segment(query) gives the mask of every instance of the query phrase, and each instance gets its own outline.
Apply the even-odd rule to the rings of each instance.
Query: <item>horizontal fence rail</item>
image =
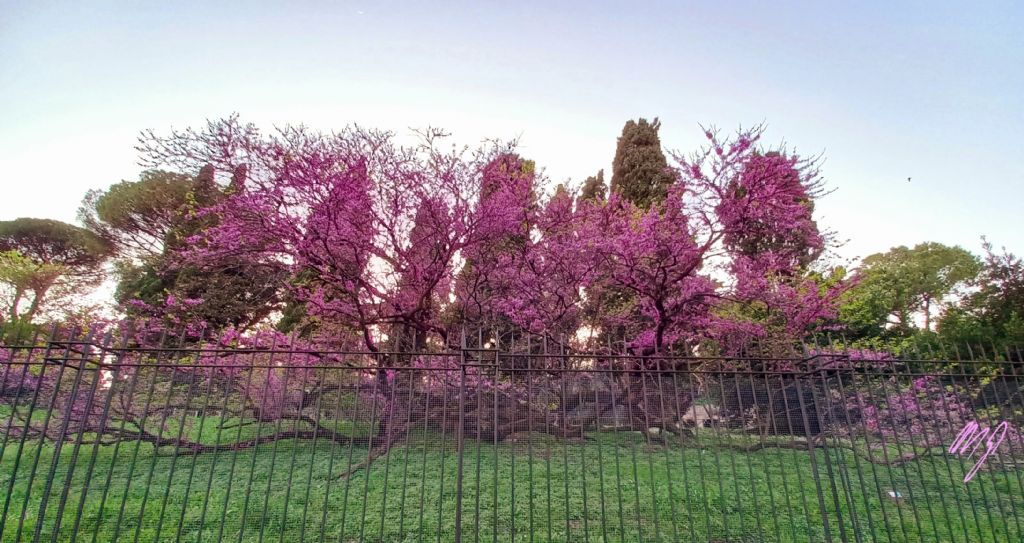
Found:
[[[685,357],[573,352],[566,345],[542,339],[497,344],[479,335],[456,350],[382,353],[278,348],[204,348],[181,341],[147,349],[87,335],[55,338],[0,349],[0,541],[333,541],[691,541],[710,542],[873,541],[934,542],[1024,541],[1024,370],[1018,357],[931,353],[918,359],[868,359],[834,348],[808,348],[798,356]]]

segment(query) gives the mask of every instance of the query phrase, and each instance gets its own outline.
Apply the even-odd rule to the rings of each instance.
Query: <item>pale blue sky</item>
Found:
[[[698,122],[727,128],[767,121],[769,142],[785,141],[806,154],[824,153],[824,173],[835,192],[818,205],[822,223],[850,241],[839,253],[846,257],[864,256],[900,244],[935,241],[980,249],[979,236],[1023,254],[1021,210],[1024,203],[1024,30],[1022,3],[809,3],[630,3],[592,2],[536,2],[420,4],[355,2],[219,3],[205,2],[0,2],[0,219],[34,215],[72,221],[84,191],[138,176],[133,140],[140,129],[180,128],[237,111],[244,119],[266,126],[299,121],[325,130],[352,122],[409,133],[409,127],[440,126],[451,130],[460,142],[519,137],[524,155],[536,160],[553,180],[577,182],[610,164],[618,131],[627,118],[660,116],[663,142],[670,149],[690,150],[702,140]]]

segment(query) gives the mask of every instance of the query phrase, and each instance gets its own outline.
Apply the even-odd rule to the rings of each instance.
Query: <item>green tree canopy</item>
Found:
[[[952,342],[981,346],[985,349],[1024,345],[1024,261],[1010,252],[995,253],[990,243],[984,242],[985,251],[984,264],[973,285],[976,289],[956,306],[949,309],[940,322],[938,328],[940,335]]]
[[[904,336],[917,328],[916,319],[922,319],[924,330],[931,331],[933,313],[944,308],[949,298],[958,288],[966,286],[979,273],[980,263],[977,257],[960,247],[952,247],[927,241],[910,248],[903,246],[896,247],[887,252],[867,256],[856,274],[857,284],[846,293],[840,311],[840,320],[847,325],[854,336],[881,336],[890,331]]]
[[[31,324],[51,298],[65,299],[83,288],[95,285],[102,277],[102,266],[111,254],[110,247],[103,239],[84,229],[62,222],[48,219],[20,218],[12,221],[0,221],[0,290],[4,299],[2,319],[5,326],[21,323]]]
[[[211,170],[203,179],[182,174],[158,170],[144,171],[138,181],[122,181],[112,185],[107,190],[93,190],[88,192],[79,211],[79,218],[86,227],[114,245],[122,257],[132,254],[143,258],[160,255],[173,232],[182,225],[187,215],[214,202],[219,192],[213,182]]]
[[[111,255],[111,247],[104,239],[85,229],[56,220],[33,218],[19,218],[11,221],[0,221],[0,251],[16,251],[33,262],[66,266],[70,272],[79,273],[92,272]]]
[[[637,121],[630,120],[626,123],[618,140],[616,151],[613,161],[613,172],[611,182],[611,191],[640,207],[649,208],[652,203],[664,200],[668,187],[676,180],[669,168],[659,137],[660,122],[656,117],[651,123],[642,118]]]
[[[162,307],[170,294],[175,299],[203,301],[190,309],[193,314],[215,326],[232,324],[245,327],[263,319],[278,307],[280,287],[286,276],[283,269],[257,265],[242,258],[222,259],[201,270],[178,258],[180,251],[188,248],[188,238],[216,223],[216,216],[204,214],[202,210],[220,203],[230,192],[241,189],[245,175],[244,168],[234,171],[229,187],[223,189],[216,183],[216,172],[212,166],[205,166],[194,176],[158,170],[143,171],[138,181],[123,181],[112,185],[107,189],[87,192],[78,216],[90,230],[116,248],[117,260],[114,267],[119,278],[114,299],[132,313],[138,311],[129,307],[128,301],[139,300],[154,308]]]
[[[606,199],[608,189],[604,177],[604,169],[598,171],[597,176],[590,176],[584,182],[579,197],[579,201],[602,201]]]

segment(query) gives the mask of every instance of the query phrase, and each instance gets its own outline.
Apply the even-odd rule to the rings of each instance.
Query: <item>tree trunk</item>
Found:
[[[924,322],[925,326],[925,330],[930,332],[930,297],[925,296],[924,303],[925,320]]]
[[[20,304],[21,299],[24,294],[24,289],[19,287],[15,292],[10,308],[10,320],[12,324],[17,321],[18,317],[18,307]]]
[[[45,295],[49,288],[49,285],[48,287],[34,291],[33,299],[28,310],[25,315],[25,321],[30,323],[33,321],[34,317],[38,310]]]

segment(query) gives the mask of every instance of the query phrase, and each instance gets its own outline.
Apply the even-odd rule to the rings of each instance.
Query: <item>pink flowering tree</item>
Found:
[[[616,332],[637,358],[674,350],[689,351],[711,340],[723,345],[780,330],[795,340],[831,315],[833,292],[806,275],[805,270],[826,245],[812,218],[812,201],[821,188],[813,164],[791,155],[759,150],[760,129],[745,131],[728,141],[709,131],[707,147],[688,157],[678,156],[665,200],[643,208],[613,193],[605,200],[575,202],[564,188],[544,199],[535,168],[503,144],[474,150],[443,150],[440,132],[428,131],[417,146],[399,146],[391,134],[352,126],[328,135],[300,127],[285,127],[267,134],[231,118],[195,130],[143,136],[140,148],[147,166],[192,171],[208,164],[229,177],[218,181],[231,187],[226,198],[199,213],[217,216],[211,227],[190,238],[180,258],[198,267],[236,258],[287,268],[292,276],[290,296],[304,307],[308,320],[356,339],[368,353],[401,352],[408,356],[375,356],[374,386],[392,396],[397,378],[389,366],[411,367],[438,377],[415,380],[422,391],[453,386],[457,360],[415,354],[458,344],[452,332],[461,324],[483,325],[499,331],[494,341],[515,330],[555,338],[571,337],[583,326]],[[302,394],[284,390],[285,374],[268,368],[247,374],[269,392],[242,391],[263,415],[296,403]],[[509,376],[472,374],[470,382],[497,403],[516,405],[517,384]],[[625,383],[616,401],[648,414],[657,400],[627,396],[632,384]],[[588,300],[606,300],[605,292],[624,293],[628,303],[584,312]],[[322,385],[294,376],[304,390]],[[537,405],[537,417],[546,416],[549,407]],[[385,413],[403,409],[389,401]],[[396,428],[385,415],[381,428]],[[397,395],[409,403],[413,395]]]
[[[130,350],[111,350],[107,330],[94,331],[87,347],[61,347],[71,359],[84,358],[105,368],[87,375],[52,364],[37,373],[9,363],[41,352],[0,349],[0,397],[20,403],[36,392],[54,399],[59,424],[41,428],[28,416],[14,426],[59,441],[76,432],[101,440],[134,438],[188,453],[255,446],[275,439],[318,438],[369,445],[368,463],[416,426],[455,435],[455,408],[467,413],[465,432],[504,439],[525,426],[565,437],[600,429],[616,406],[632,414],[625,424],[653,438],[682,429],[679,422],[692,403],[692,390],[632,369],[665,368],[655,354],[703,353],[706,346],[729,355],[740,353],[754,340],[766,368],[795,373],[818,368],[822,375],[855,368],[884,373],[895,362],[883,353],[803,352],[812,367],[774,363],[771,353],[787,349],[828,323],[843,285],[809,272],[828,244],[812,215],[822,186],[813,163],[788,152],[764,150],[759,127],[727,138],[708,130],[707,145],[692,155],[677,155],[663,199],[638,205],[614,192],[606,198],[576,200],[563,186],[545,194],[543,177],[509,145],[490,145],[474,150],[444,149],[440,132],[425,132],[419,145],[400,147],[389,133],[350,127],[330,135],[290,126],[266,134],[231,117],[196,130],[143,136],[140,148],[147,166],[215,172],[226,196],[196,213],[209,225],[185,241],[176,257],[201,271],[237,260],[288,271],[290,295],[321,338],[280,334],[262,323],[244,331],[212,328],[196,317],[200,299],[174,295],[135,309],[155,324],[115,333]],[[851,383],[845,412],[874,439],[896,439],[900,431],[931,436],[935,445],[970,414],[969,393],[935,381]],[[549,370],[586,358],[543,357],[543,383],[527,382],[508,357],[541,352],[538,343],[514,343],[525,334],[544,338],[544,354],[572,352],[572,337],[587,327],[618,343],[599,365],[613,369],[583,382]],[[790,376],[744,393],[741,381],[718,384],[735,392],[739,415],[763,398],[811,403],[824,392]],[[486,356],[459,350],[464,325],[490,328],[477,346],[512,353],[492,364],[461,365],[460,356]],[[188,413],[215,412],[210,400],[221,403],[216,416],[262,427],[204,441],[204,423]],[[320,421],[328,406],[359,430],[341,431],[335,421]],[[952,421],[942,427],[931,422],[940,412]],[[105,408],[123,425],[104,424]],[[157,402],[145,401],[147,386],[157,390]],[[791,412],[763,412],[779,419]]]
[[[583,322],[581,313],[583,290],[595,268],[593,256],[593,240],[584,226],[587,210],[574,210],[572,196],[560,185],[552,196],[536,210],[529,208],[519,217],[501,226],[507,228],[469,252],[458,293],[465,306],[484,319],[500,319],[529,334],[557,338],[573,334]]]
[[[225,173],[245,168],[244,183],[237,183],[229,197],[203,212],[217,215],[217,224],[191,239],[183,258],[196,264],[237,257],[289,266],[294,277],[291,295],[302,304],[311,320],[359,338],[364,350],[382,355],[369,360],[378,367],[373,385],[388,399],[378,420],[376,432],[399,433],[390,415],[407,410],[416,397],[394,393],[396,386],[409,386],[388,367],[396,365],[417,368],[417,357],[384,354],[393,351],[411,353],[452,344],[450,316],[457,308],[456,279],[488,282],[489,275],[473,276],[472,264],[494,273],[490,253],[499,254],[518,230],[527,239],[533,174],[507,146],[493,145],[477,150],[441,150],[439,132],[424,133],[421,144],[407,148],[395,144],[391,134],[353,127],[328,135],[291,127],[266,135],[234,118],[211,123],[204,129],[143,138],[143,154],[152,164],[181,169],[208,162]],[[273,393],[279,380],[276,371],[263,371],[258,379]],[[498,395],[502,383],[481,379],[482,386]],[[457,360],[442,356],[429,359],[430,364],[457,364]],[[471,292],[488,292],[487,287],[475,284]],[[279,395],[262,395],[268,403]],[[424,371],[453,368],[422,367]]]
[[[359,335],[368,351],[384,350],[384,338],[400,333],[417,337],[411,347],[424,345],[431,336],[444,343],[449,331],[442,319],[443,309],[449,304],[459,255],[482,243],[512,220],[502,212],[504,193],[488,200],[489,212],[477,212],[476,206],[494,160],[508,151],[498,146],[476,150],[441,151],[438,131],[425,132],[422,144],[407,148],[395,144],[391,134],[353,126],[327,136],[301,127],[287,127],[267,135],[232,118],[210,123],[204,129],[173,133],[168,137],[145,136],[141,148],[149,163],[185,168],[207,161],[225,172],[245,167],[245,181],[232,196],[206,212],[219,215],[219,224],[195,238],[186,258],[199,263],[240,254],[288,265],[298,280],[291,293],[304,305],[310,318],[339,325]]]
[[[476,242],[465,247],[461,254],[462,261],[455,287],[456,303],[453,308],[453,321],[472,321],[492,327],[501,327],[507,324],[509,313],[506,306],[519,295],[511,279],[518,271],[517,267],[531,245],[531,236],[537,222],[536,177],[533,163],[509,152],[493,158],[483,169],[480,196],[472,212],[481,226]]]
[[[621,340],[639,354],[691,348],[706,340],[717,340],[726,349],[739,338],[764,337],[769,329],[797,340],[833,316],[838,287],[820,285],[805,273],[809,264],[825,249],[825,238],[812,219],[813,201],[822,188],[813,162],[779,152],[763,152],[759,149],[760,127],[723,140],[716,132],[707,131],[708,146],[689,156],[676,155],[675,181],[664,201],[645,210],[613,193],[588,224],[600,269],[586,296],[600,299],[603,289],[627,292],[631,305],[602,307],[593,325],[624,331]]]
[[[186,168],[212,163],[217,171],[246,173],[229,198],[206,212],[218,215],[217,225],[194,238],[186,257],[199,263],[243,255],[290,266],[295,277],[293,292],[312,319],[340,325],[361,336],[368,350],[382,350],[382,338],[403,338],[394,350],[421,351],[433,337],[445,345],[453,322],[508,322],[529,332],[570,335],[581,325],[623,331],[620,339],[640,354],[692,346],[709,339],[724,342],[738,335],[764,335],[768,329],[798,338],[832,315],[837,288],[824,288],[807,275],[807,267],[825,248],[825,238],[813,221],[813,200],[822,188],[812,162],[781,152],[763,152],[759,145],[760,127],[725,139],[708,130],[708,146],[689,156],[676,155],[675,179],[664,201],[643,209],[613,193],[606,201],[574,203],[564,190],[541,202],[533,165],[500,145],[476,151],[440,151],[437,132],[425,133],[422,145],[398,147],[390,134],[353,127],[328,135],[290,126],[268,135],[231,117],[198,130],[142,138],[147,165]],[[606,290],[629,293],[626,307],[607,305],[585,320],[581,312],[585,299],[602,299]]]

